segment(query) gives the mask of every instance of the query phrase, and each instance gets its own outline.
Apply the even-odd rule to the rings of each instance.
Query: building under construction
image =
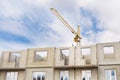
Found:
[[[19,51],[6,51],[2,52],[2,55],[0,59],[0,80],[120,80],[120,43],[118,42],[114,42],[112,43],[101,43],[94,45],[83,46],[65,47],[61,47],[55,48],[57,47],[41,48],[35,48]]]
[[[80,28],[79,26],[77,31],[76,31],[66,22],[54,8],[51,8],[52,11],[63,23],[75,36],[74,40],[77,44],[77,46],[67,47],[59,47],[39,48],[35,48],[19,51],[4,51],[0,57],[0,80],[120,80],[120,42],[106,43],[101,43],[94,45],[90,45],[86,46],[80,45],[80,38],[81,40],[80,33]]]

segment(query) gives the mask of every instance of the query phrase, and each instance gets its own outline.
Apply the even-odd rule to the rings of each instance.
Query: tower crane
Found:
[[[80,27],[79,25],[77,31],[74,30],[68,23],[58,12],[56,12],[58,11],[53,8],[49,9],[54,13],[63,24],[75,35],[74,40],[74,42],[76,42],[78,47],[79,45],[80,47],[80,39],[81,41],[80,32]]]

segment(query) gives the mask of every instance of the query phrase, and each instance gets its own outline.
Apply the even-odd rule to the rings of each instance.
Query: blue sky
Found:
[[[50,11],[50,8],[55,8],[76,31],[77,26],[80,25],[81,27],[81,34],[82,38],[81,43],[83,45],[89,45],[104,42],[109,42],[120,41],[120,13],[120,9],[119,0],[68,0],[1,0],[0,3],[0,51],[5,50],[18,50],[30,48],[43,47],[55,47],[66,46],[70,46],[74,44],[73,39],[74,35],[63,25],[61,21],[59,21],[57,17]]]

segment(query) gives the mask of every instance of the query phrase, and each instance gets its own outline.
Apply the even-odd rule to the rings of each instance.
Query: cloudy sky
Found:
[[[81,34],[82,38],[81,43],[83,45],[87,45],[105,42],[114,42],[120,41],[120,0],[0,0],[0,51],[5,50],[18,50],[30,48],[43,47],[55,47],[66,46],[70,46],[74,44],[73,39],[74,36],[50,10],[50,8],[55,8],[64,18],[76,31],[79,24],[81,27]]]

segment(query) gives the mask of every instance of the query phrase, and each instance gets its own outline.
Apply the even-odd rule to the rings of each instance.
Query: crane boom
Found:
[[[80,27],[78,25],[78,30],[76,31],[68,24],[66,20],[64,20],[64,18],[57,12],[58,11],[53,8],[49,9],[54,13],[63,24],[75,35],[74,40],[77,44],[77,46],[80,46],[80,38],[81,40],[80,33]]]
[[[64,20],[64,18],[57,12],[58,11],[53,8],[49,9],[59,18],[57,19],[60,19],[65,26],[74,34],[76,35],[78,33],[66,22],[68,21]]]

